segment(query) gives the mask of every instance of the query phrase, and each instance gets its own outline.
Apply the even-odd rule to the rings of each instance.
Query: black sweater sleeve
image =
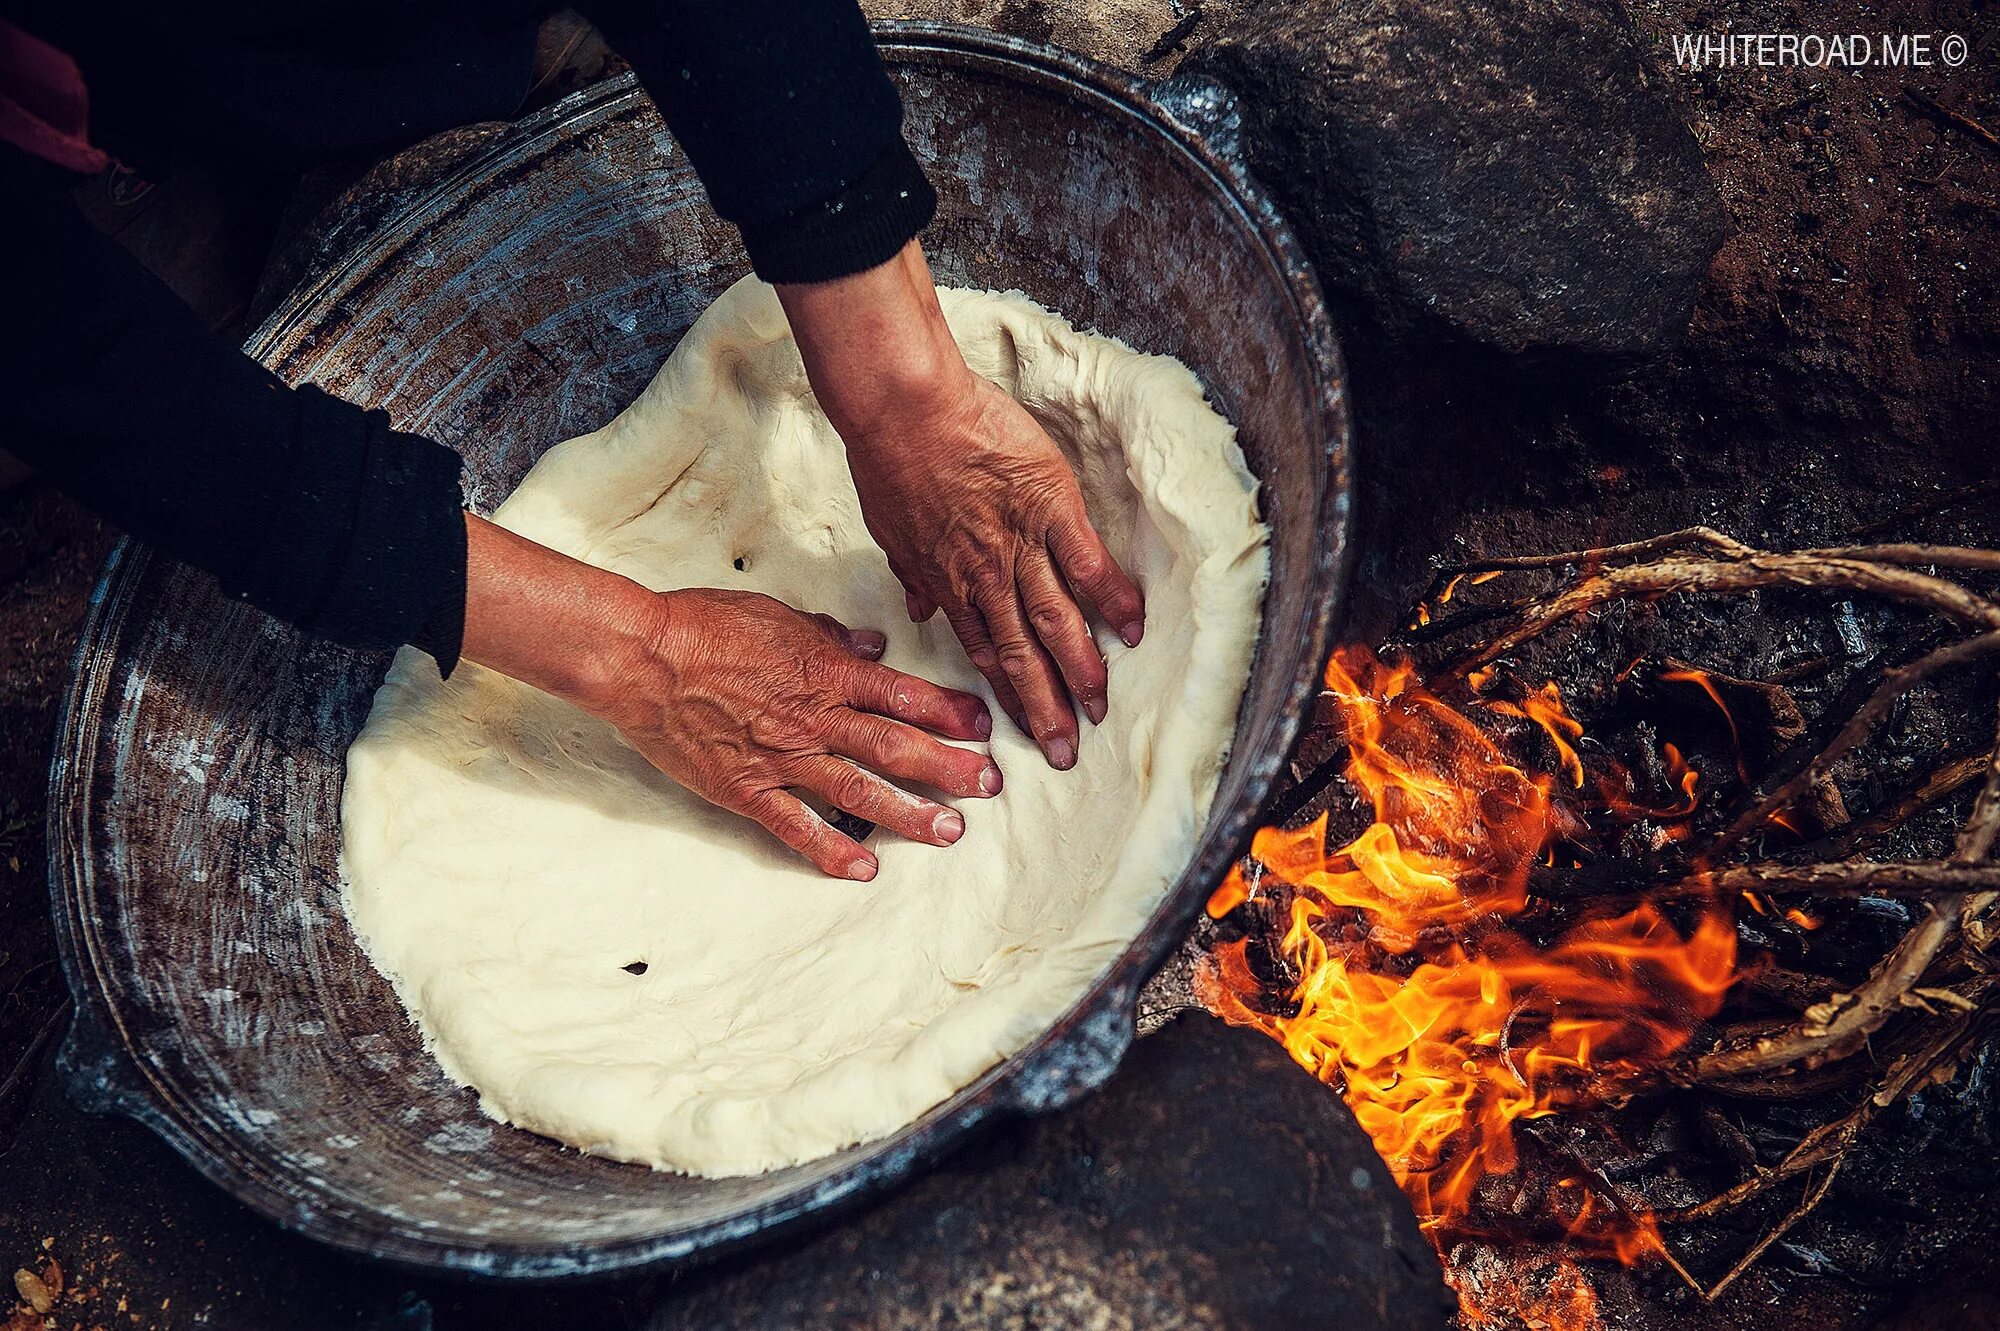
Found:
[[[362,648],[416,643],[450,672],[462,640],[466,558],[457,456],[435,443],[389,429],[387,419],[306,388],[294,391],[211,331],[116,244],[94,232],[66,196],[68,177],[0,143],[0,302],[17,347],[0,361],[0,443],[147,544],[215,574],[224,589],[313,634]],[[854,0],[589,0],[589,15],[636,71],[700,174],[718,213],[739,226],[756,271],[772,282],[826,281],[886,262],[930,220],[936,198],[901,136],[901,105]],[[433,91],[406,78],[372,91],[379,101],[402,89],[411,101],[357,117],[325,74],[352,19],[341,7],[304,4],[282,37],[260,34],[248,64],[227,43],[159,60],[146,21],[211,33],[179,10],[90,25],[73,38],[104,102],[143,120],[143,107],[180,107],[162,131],[223,144],[365,148],[381,134],[378,122],[423,125],[444,114]],[[321,90],[285,100],[280,133],[241,125],[242,108],[264,105],[272,88]],[[311,79],[264,78],[239,98],[246,70],[264,70],[274,49],[306,64]],[[453,94],[482,115],[495,79],[480,77]]]
[[[756,273],[770,282],[816,282],[848,275],[886,262],[929,222],[937,198],[902,136],[902,106],[855,0],[589,0],[584,11],[632,67],[695,167],[718,214],[739,226]]]
[[[66,195],[60,174],[0,145],[0,305],[17,337],[0,363],[0,430],[5,446],[125,530],[166,553],[215,574],[224,590],[314,634],[361,648],[415,642],[452,668],[461,637],[466,557],[458,456],[437,443],[389,429],[384,413],[364,411],[310,387],[294,390],[206,327],[167,288],[88,224]]]

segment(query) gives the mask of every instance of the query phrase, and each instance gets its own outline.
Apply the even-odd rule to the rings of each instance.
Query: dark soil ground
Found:
[[[1702,521],[1771,547],[1835,540],[1880,523],[1883,536],[2000,544],[1994,492],[1972,489],[2000,471],[2000,150],[1918,108],[1906,86],[1990,128],[2000,129],[2000,81],[1995,78],[2000,12],[1977,3],[1706,4],[1702,0],[1633,0],[1632,16],[1657,53],[1660,77],[1682,90],[1733,227],[1703,289],[1685,348],[1641,366],[1515,366],[1464,348],[1427,348],[1420,356],[1370,337],[1365,311],[1347,311],[1363,480],[1351,635],[1374,639],[1390,628],[1438,562],[1474,552],[1515,553],[1629,539]],[[66,1000],[53,960],[46,896],[44,785],[58,708],[91,587],[114,534],[33,479],[0,492],[0,1079],[0,1152],[43,1059],[33,1055]],[[1857,1174],[1878,1228],[1913,1234],[1891,1278],[1860,1281],[1809,1266],[1827,1236],[1801,1231],[1800,1248],[1718,1308],[1672,1304],[1651,1284],[1631,1297],[1690,1326],[2000,1327],[2000,1184],[1991,1169],[1937,1174],[1970,1137],[1995,1156],[1993,1085],[1973,1077],[1923,1121],[1900,1121],[1900,1138]],[[1667,43],[1674,33],[1725,30],[1961,33],[1975,41],[1974,58],[1959,70],[1675,70]]]

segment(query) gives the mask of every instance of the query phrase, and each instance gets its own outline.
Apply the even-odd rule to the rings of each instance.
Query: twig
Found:
[[[1909,688],[1935,674],[2000,651],[2000,630],[1965,639],[1937,649],[1909,663],[1886,671],[1879,687],[1811,761],[1767,793],[1762,793],[1718,837],[1707,853],[1716,855],[1730,848],[1796,801],[1814,784],[1827,775],[1834,764],[1863,741],[1879,720]]]
[[[1435,604],[1448,588],[1469,577],[1515,571],[1547,569],[1573,565],[1591,568],[1654,554],[1701,549],[1722,557],[1744,557],[1758,552],[1713,528],[1696,526],[1633,542],[1544,554],[1484,558],[1440,567],[1418,605]],[[1506,607],[1491,607],[1496,614]]]
[[[1854,560],[1901,565],[1937,567],[2000,572],[2000,551],[1963,547],[1902,543],[1801,550],[1798,555],[1821,558]]]
[[[1938,897],[1929,913],[1912,928],[1854,992],[1814,1006],[1789,1031],[1742,1048],[1715,1051],[1695,1058],[1687,1071],[1691,1080],[1713,1084],[1790,1069],[1810,1069],[1853,1054],[1898,1010],[1949,941],[1960,930],[1968,905],[1982,898],[1990,905],[1992,894],[1953,892]],[[2000,745],[1998,741],[1980,794],[1957,839],[1950,863],[1957,866],[1983,865],[2000,835]]]
[[[1841,1161],[1836,1159],[1816,1183],[1810,1185],[1798,1204],[1776,1225],[1761,1237],[1716,1284],[1708,1289],[1705,1297],[1712,1302],[1759,1259],[1766,1250],[1818,1206],[1828,1193],[1840,1170]]]
[[[1911,87],[1904,87],[1903,92],[1905,99],[1930,118],[1944,125],[1958,129],[1996,152],[2000,152],[2000,136],[1979,122],[1955,110],[1944,106],[1925,94]]]
[[[1198,5],[1168,29],[1140,58],[1141,65],[1150,65],[1158,62],[1180,49],[1204,19],[1203,11]]]
[[[1930,898],[1945,894],[2000,889],[2000,864],[1948,864],[1849,860],[1806,864],[1771,861],[1746,863],[1692,873],[1677,881],[1644,889],[1639,894],[1652,901],[1692,899],[1746,891],[1765,893],[1805,893],[1828,896],[1866,896]]]
[[[1350,760],[1348,748],[1343,744],[1333,753],[1300,778],[1295,784],[1267,801],[1258,814],[1259,826],[1283,827],[1288,824],[1344,774]]]
[[[2000,631],[2000,605],[1951,582],[1901,568],[1855,560],[1789,554],[1759,553],[1731,561],[1673,558],[1601,571],[1583,578],[1555,594],[1530,599],[1512,607],[1517,621],[1507,630],[1450,663],[1450,673],[1464,673],[1492,662],[1571,616],[1612,600],[1653,597],[1684,591],[1732,594],[1777,587],[1840,591],[1883,598],[1937,613],[1966,627]]]
[[[66,997],[50,1015],[31,1040],[4,1080],[0,1082],[0,1106],[4,1105],[33,1066],[40,1052],[70,1010],[70,1000]]]
[[[1759,551],[1712,527],[1695,526],[1632,542],[1535,555],[1491,557],[1457,563],[1441,568],[1433,585],[1440,588],[1453,578],[1489,572],[1541,569],[1571,565],[1604,565],[1648,555],[1702,548],[1720,556],[1747,557]]]
[[[1948,760],[1931,770],[1922,780],[1879,808],[1856,819],[1817,847],[1812,848],[1832,858],[1844,858],[1875,843],[1919,813],[1952,795],[1983,775],[1992,760],[1991,753],[1971,753]]]
[[[1893,1061],[1880,1087],[1862,1097],[1850,1111],[1813,1129],[1777,1164],[1692,1207],[1659,1214],[1662,1224],[1679,1224],[1712,1218],[1750,1201],[1778,1183],[1823,1162],[1836,1161],[1877,1114],[1934,1081],[1943,1070],[1955,1064],[1983,1030],[1992,1013],[1984,1005],[1992,1001],[1995,981],[1989,977],[1963,999],[1971,1006],[1959,1009],[1955,1018],[1929,1034],[1916,1047]]]

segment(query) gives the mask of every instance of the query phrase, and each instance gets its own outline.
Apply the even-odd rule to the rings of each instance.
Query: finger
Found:
[[[811,618],[827,631],[842,648],[863,659],[871,661],[879,660],[886,650],[887,636],[875,630],[851,630],[834,617],[823,614],[811,614]]]
[[[1050,528],[1047,545],[1064,578],[1129,647],[1137,646],[1144,632],[1144,603],[1142,594],[1105,546],[1086,516],[1081,511]]]
[[[975,668],[986,678],[998,704],[1022,734],[1032,734],[1027,714],[1016,691],[1000,667],[998,656],[988,635],[984,620],[976,609],[968,607],[946,610],[947,619]]]
[[[991,736],[992,722],[985,703],[974,695],[946,688],[885,666],[873,665],[854,671],[846,686],[847,701],[853,706],[962,740],[983,740]]]
[[[1016,587],[1010,586],[989,593],[979,607],[1003,675],[1018,695],[1029,720],[1028,732],[1034,737],[1051,765],[1061,771],[1075,766],[1078,727],[1067,692],[1053,660],[1035,636],[1026,620]]]
[[[841,758],[822,755],[805,760],[797,771],[802,784],[837,807],[913,841],[942,846],[954,843],[964,834],[963,817],[945,806],[912,793]]]
[[[867,712],[849,711],[830,723],[824,737],[829,750],[872,771],[902,780],[915,781],[959,797],[980,798],[997,795],[1003,786],[1000,770],[987,755],[942,743],[914,727]]]
[[[777,839],[812,862],[821,871],[831,876],[865,882],[875,878],[879,865],[874,856],[856,842],[830,826],[799,799],[785,790],[772,789],[761,791],[741,803],[734,810],[752,818],[772,833]]]
[[[1046,556],[1036,553],[1025,557],[1017,566],[1017,584],[1027,616],[1041,645],[1054,660],[1069,691],[1094,725],[1103,723],[1107,702],[1107,669],[1082,611]]]
[[[931,618],[936,609],[935,604],[922,594],[905,589],[907,613],[912,623],[922,623]]]

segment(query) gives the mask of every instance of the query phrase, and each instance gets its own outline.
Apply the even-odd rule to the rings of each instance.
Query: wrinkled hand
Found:
[[[849,630],[829,616],[801,613],[765,595],[724,590],[689,590],[663,594],[665,620],[650,656],[603,712],[642,755],[679,783],[717,805],[752,818],[827,873],[866,882],[878,867],[870,852],[819,817],[793,791],[807,791],[843,810],[912,840],[943,846],[956,842],[965,830],[961,814],[882,778],[888,776],[964,797],[992,796],[1001,789],[1000,771],[984,754],[946,745],[925,731],[965,741],[987,738],[992,724],[982,701],[877,663],[886,643],[880,633]]]
[[[1001,772],[985,754],[944,744],[935,735],[966,741],[988,738],[992,725],[984,702],[879,664],[886,642],[880,633],[850,630],[828,616],[805,614],[765,595],[696,588],[656,594],[629,579],[580,562],[467,514],[468,575],[463,655],[547,692],[611,723],[639,753],[683,786],[717,805],[752,818],[828,874],[866,882],[879,868],[874,855],[826,822],[794,792],[805,792],[906,838],[944,847],[965,831],[960,813],[884,779],[916,783],[949,796],[985,797],[1001,791]]]
[[[1018,402],[968,368],[945,322],[921,249],[913,240],[891,261],[849,278],[778,288],[818,399],[844,440],[867,525],[907,592],[911,617],[921,621],[940,608],[1001,704],[1058,769],[1076,761],[1078,732],[1072,697],[1096,723],[1108,707],[1106,668],[1089,630],[1085,610],[1093,610],[1129,645],[1137,645],[1145,622],[1141,593],[1107,550],[1090,522],[1076,478],[1057,446]]]
[[[1010,716],[1039,743],[1052,765],[1067,770],[1076,759],[1078,731],[1071,698],[1095,724],[1106,715],[1108,675],[1085,615],[1091,608],[1131,646],[1144,632],[1141,594],[1103,545],[1091,523],[1076,479],[1063,455],[1029,414],[1002,390],[967,370],[943,399],[909,399],[907,418],[894,420],[881,444],[866,438],[850,443],[850,462],[867,525],[907,591],[911,618],[922,621],[938,607]]]

